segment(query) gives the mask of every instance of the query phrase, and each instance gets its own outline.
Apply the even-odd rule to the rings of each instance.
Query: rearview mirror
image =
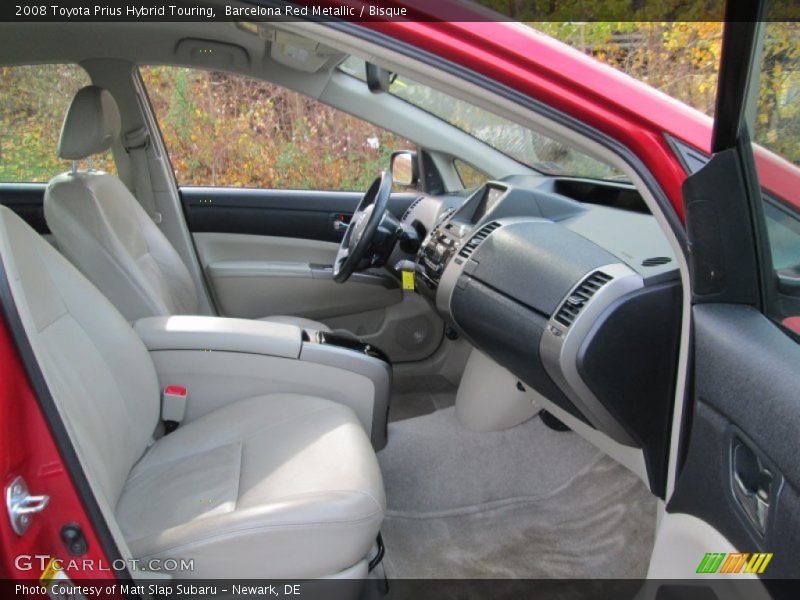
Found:
[[[418,180],[418,169],[416,152],[412,151],[398,151],[391,154],[390,168],[394,184],[406,187],[415,187]]]
[[[365,63],[366,71],[366,79],[369,90],[374,93],[379,93],[388,92],[391,85],[394,79],[394,74],[388,70],[368,62]]]

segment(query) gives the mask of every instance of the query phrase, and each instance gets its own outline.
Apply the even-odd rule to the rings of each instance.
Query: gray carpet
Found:
[[[574,433],[556,432],[545,426],[537,416],[512,429],[499,432],[472,432],[462,427],[456,417],[454,408],[448,408],[429,415],[390,424],[388,444],[378,455],[383,473],[390,512],[409,511],[416,513],[433,513],[505,499],[543,495],[564,484],[580,470],[601,455],[599,451]]]
[[[652,547],[656,502],[637,478],[573,433],[553,432],[535,418],[509,431],[493,433],[474,433],[461,428],[451,408],[390,425],[389,444],[379,453],[388,499],[388,513],[382,529],[387,551],[384,563],[389,578],[604,578],[644,577]]]

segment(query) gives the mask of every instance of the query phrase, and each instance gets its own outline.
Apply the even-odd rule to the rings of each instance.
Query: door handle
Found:
[[[342,232],[346,231],[349,225],[352,216],[342,213],[337,213],[332,216],[331,221],[331,225],[334,231],[338,232]]]
[[[764,536],[768,522],[771,502],[773,501],[776,482],[775,474],[767,467],[753,449],[738,438],[734,438],[733,442],[732,465],[732,481],[734,495],[739,505],[752,525],[760,535]]]

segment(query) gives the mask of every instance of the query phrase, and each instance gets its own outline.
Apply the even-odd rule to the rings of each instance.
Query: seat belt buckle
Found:
[[[175,430],[183,419],[185,414],[187,401],[188,392],[185,387],[176,385],[167,385],[162,392],[162,419],[165,424],[166,433],[170,433]]]

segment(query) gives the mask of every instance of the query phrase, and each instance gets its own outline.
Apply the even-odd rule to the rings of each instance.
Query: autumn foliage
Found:
[[[394,134],[304,96],[272,84],[237,75],[165,66],[140,67],[179,185],[196,185],[338,190],[363,190],[389,160],[390,152],[414,146]],[[719,22],[610,22],[576,23],[566,21],[530,24],[700,110],[713,116],[722,29]],[[70,166],[56,156],[56,149],[63,115],[73,94],[89,82],[87,74],[76,65],[38,65],[0,68],[0,181],[46,181]],[[766,31],[755,139],[789,160],[800,165],[800,28],[797,23],[768,23]],[[110,171],[116,170],[110,155],[93,159],[94,167]],[[458,169],[469,172],[467,164]]]
[[[721,56],[722,22],[574,22],[529,23],[534,27],[583,51],[588,54],[709,115],[714,116],[717,80]],[[758,106],[754,136],[756,141],[794,163],[800,165],[800,23],[772,22],[766,24],[759,87]]]
[[[143,67],[141,71],[163,135],[179,183],[193,185],[338,190],[365,190],[381,169],[387,168],[391,151],[414,147],[411,143],[389,132],[299,94],[269,83],[245,77],[191,69],[159,66]]]
[[[88,76],[83,69],[75,65],[34,65],[15,67],[0,67],[0,182],[45,182],[57,174],[69,168],[69,162],[61,160],[57,155],[57,147],[64,114],[74,94],[82,87],[90,83]],[[93,163],[96,168],[113,172],[114,164],[109,155],[104,157],[95,157]]]

